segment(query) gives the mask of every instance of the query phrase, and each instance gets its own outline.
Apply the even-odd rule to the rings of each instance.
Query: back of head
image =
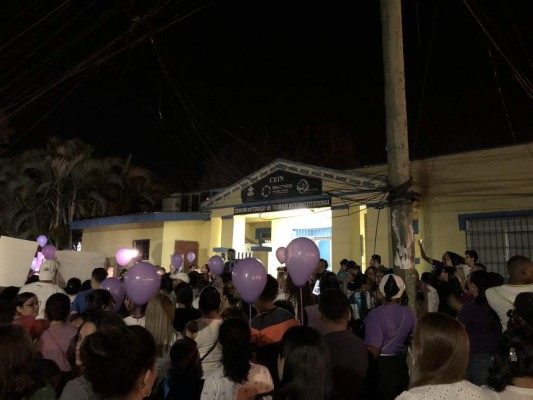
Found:
[[[469,280],[477,287],[478,291],[478,296],[482,295],[484,296],[486,289],[488,289],[489,288],[488,273],[482,270],[472,272],[469,276]]]
[[[133,393],[142,392],[142,396],[146,397],[150,388],[144,392],[140,382],[145,373],[154,368],[156,356],[156,346],[152,335],[144,328],[140,326],[131,326],[109,333],[97,332],[86,337],[82,344],[81,353],[82,362],[85,368],[85,375],[96,394],[104,398],[125,398]]]
[[[533,293],[529,292],[525,292],[517,294],[514,304],[515,308],[513,314],[517,315],[521,320],[533,328]]]
[[[38,365],[34,356],[34,351],[32,341],[29,335],[24,329],[17,325],[11,324],[0,324],[0,398],[5,399],[16,399],[29,398],[37,388],[44,386],[45,382],[38,370]]]
[[[532,263],[530,259],[524,256],[520,255],[515,255],[508,260],[506,265],[507,269],[510,279],[510,284],[527,284],[531,283],[530,269],[533,269]]]
[[[269,274],[268,273],[265,287],[259,297],[259,300],[266,303],[273,302],[276,298],[278,294],[278,291],[279,285],[277,281],[274,277]]]
[[[332,321],[336,321],[341,320],[348,317],[350,312],[350,305],[349,301],[347,297],[341,290],[337,289],[328,289],[320,293],[319,304],[318,308],[321,314],[325,319]]]
[[[176,296],[176,301],[181,304],[188,308],[192,307],[193,300],[194,298],[194,294],[192,286],[188,283],[184,282],[180,282],[174,289],[174,292]]]
[[[69,316],[70,312],[70,298],[66,295],[62,293],[56,293],[51,295],[46,302],[45,309],[45,315],[49,321],[59,321],[66,322]]]
[[[333,391],[329,350],[322,335],[313,328],[305,326],[299,326],[288,329],[284,334],[280,344],[280,355],[284,360],[283,375],[280,384],[280,398],[291,399],[322,400],[329,398]]]
[[[490,370],[488,381],[488,386],[498,392],[503,391],[507,385],[513,384],[513,378],[522,377],[533,378],[533,328],[526,324],[525,325],[509,328],[504,334],[502,339],[493,355],[493,366]]]
[[[204,314],[213,311],[217,311],[220,309],[221,301],[220,294],[216,288],[212,286],[209,286],[204,288],[200,294],[199,301],[199,307]]]
[[[173,290],[173,283],[169,273],[165,273],[161,275],[160,289],[165,292],[170,294]]]
[[[238,303],[241,299],[239,294],[236,289],[232,281],[231,281],[224,283],[222,290],[222,294],[226,297],[230,305],[234,306],[238,304]]]
[[[94,309],[109,310],[113,309],[114,299],[109,291],[104,289],[96,289],[86,295],[87,309]]]
[[[457,265],[464,264],[465,262],[465,258],[456,253],[449,251],[445,252],[447,253],[450,259],[453,266],[456,267]]]
[[[158,353],[161,355],[169,349],[175,337],[173,325],[174,312],[175,308],[173,301],[166,295],[162,293],[158,293],[151,298],[147,306],[145,316],[145,328],[154,336],[158,349]]]
[[[172,367],[175,374],[181,375],[184,374],[193,379],[200,379],[202,376],[202,372],[199,353],[196,342],[192,339],[188,337],[184,337],[176,341],[171,348],[169,353]]]
[[[427,313],[419,319],[415,328],[414,339],[414,350],[415,362],[420,371],[419,378],[410,387],[432,384],[444,384],[458,382],[464,378],[469,358],[469,340],[465,329],[462,324],[453,318],[444,314],[434,313]]]
[[[400,299],[405,290],[405,284],[403,280],[399,276],[392,274],[388,274],[383,277],[380,283],[379,289],[385,298],[386,301],[390,302],[395,299]]]
[[[91,275],[92,279],[99,284],[101,283],[107,278],[108,274],[105,268],[99,267],[95,268],[94,268]]]
[[[379,264],[381,264],[381,256],[377,254],[375,254],[371,256],[371,259],[375,261]]]
[[[432,276],[430,272],[423,272],[421,276],[421,281],[427,284],[433,285],[432,284]]]
[[[320,280],[319,287],[321,293],[323,290],[330,289],[339,289],[340,287],[336,274],[332,272],[326,272]]]
[[[247,379],[248,373],[250,369],[250,359],[251,355],[250,348],[251,333],[247,322],[238,318],[231,318],[224,321],[220,326],[218,338],[219,342],[222,347],[222,363],[224,371],[224,375],[234,382],[239,383],[244,383]]]
[[[67,285],[64,290],[69,295],[74,295],[78,293],[81,289],[81,280],[78,278],[73,277],[75,278],[70,278],[67,283]]]

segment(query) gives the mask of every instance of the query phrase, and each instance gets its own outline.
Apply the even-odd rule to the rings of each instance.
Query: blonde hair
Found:
[[[170,348],[178,337],[178,335],[173,326],[175,307],[173,300],[169,296],[159,293],[152,297],[147,306],[145,316],[145,327],[154,337],[157,347],[158,356],[163,356],[169,352]]]

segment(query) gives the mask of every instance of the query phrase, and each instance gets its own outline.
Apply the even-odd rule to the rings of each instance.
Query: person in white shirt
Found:
[[[490,306],[497,314],[500,319],[503,331],[507,326],[508,318],[507,312],[513,308],[514,300],[518,294],[524,292],[533,292],[533,263],[527,257],[520,255],[515,255],[508,260],[507,265],[507,269],[509,277],[509,283],[504,285],[490,288],[486,290],[486,297]]]
[[[250,328],[244,320],[237,318],[231,318],[226,320],[221,324],[218,337],[218,345],[221,349],[222,355],[222,368],[208,377],[205,381],[201,396],[201,400],[229,400],[252,399],[259,394],[270,392],[274,389],[273,381],[268,369],[264,366],[256,364],[250,362],[251,356],[250,342],[251,338]]]
[[[53,260],[45,260],[41,265],[39,272],[39,281],[25,285],[20,288],[19,293],[30,292],[35,294],[39,302],[39,311],[36,319],[45,319],[45,308],[46,302],[50,296],[56,293],[61,293],[66,295],[66,292],[53,282],[56,276],[59,266],[57,262]]]

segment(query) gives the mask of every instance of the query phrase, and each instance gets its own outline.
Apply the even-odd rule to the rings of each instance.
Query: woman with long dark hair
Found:
[[[457,318],[465,327],[470,343],[469,362],[467,372],[467,379],[471,382],[479,386],[486,384],[489,373],[489,368],[492,363],[492,355],[501,336],[501,325],[498,316],[489,306],[485,294],[487,287],[487,272],[481,270],[471,272],[468,283],[468,289],[471,296],[474,297],[474,301],[464,305],[459,312]]]
[[[312,327],[298,326],[290,328],[286,331],[280,343],[280,354],[278,362],[278,369],[280,377],[280,388],[271,393],[273,400],[327,400],[335,398],[331,371],[332,371],[328,346],[320,333]]]
[[[220,327],[218,339],[222,354],[222,370],[214,373],[206,379],[203,387],[201,399],[208,400],[214,399],[223,400],[249,399],[260,393],[271,391],[274,387],[271,375],[266,367],[250,362],[251,356],[250,344],[251,336],[250,329],[247,323],[241,319],[231,318],[224,321]]]

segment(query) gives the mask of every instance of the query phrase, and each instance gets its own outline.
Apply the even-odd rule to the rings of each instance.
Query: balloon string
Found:
[[[304,288],[300,287],[300,319],[301,325],[304,325],[303,315],[304,311],[303,300],[303,289]]]

